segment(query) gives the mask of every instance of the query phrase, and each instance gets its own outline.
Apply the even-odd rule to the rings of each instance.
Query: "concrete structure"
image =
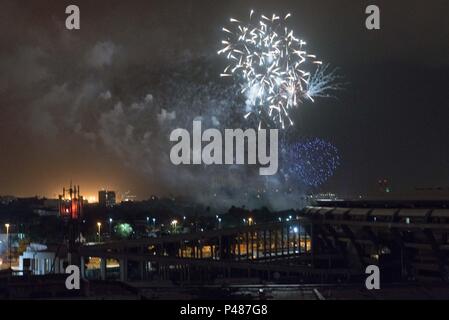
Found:
[[[45,245],[32,243],[20,257],[19,260],[19,271],[21,271],[23,275],[29,274],[36,275],[54,274],[65,273],[65,268],[68,263],[67,250],[62,247],[58,249],[57,247],[49,248]]]
[[[137,279],[170,279],[178,281],[208,281],[215,277],[229,278],[239,276],[248,278],[252,276],[265,279],[285,279],[293,277],[297,280],[328,282],[364,279],[366,265],[377,264],[382,270],[382,279],[386,282],[417,281],[440,281],[449,282],[449,201],[340,201],[317,201],[316,205],[298,211],[290,221],[255,224],[233,228],[136,240],[106,243],[81,247],[79,253],[81,257],[97,257],[101,259],[100,279],[108,279],[108,267],[105,259],[114,259],[120,263],[119,273],[122,281]],[[81,269],[84,275],[84,262]]]
[[[322,201],[304,210],[301,216],[309,219],[313,223],[317,238],[317,245],[330,251],[342,254],[350,267],[362,270],[369,264],[378,265],[383,271],[383,280],[398,281],[439,281],[449,282],[449,201],[383,200],[358,201]]]
[[[137,240],[111,242],[81,247],[79,253],[82,258],[81,273],[85,275],[85,263],[89,257],[95,257],[100,259],[99,273],[100,279],[108,279],[108,272],[107,259],[113,259],[119,263],[120,280],[170,279],[180,281],[213,281],[214,277],[230,278],[234,277],[251,277],[271,279],[292,277],[312,279],[316,281],[324,277],[335,278],[348,278],[354,273],[346,267],[333,266],[332,261],[340,259],[332,254],[314,254],[312,225],[306,220],[296,219],[292,221],[250,225],[234,228]]]

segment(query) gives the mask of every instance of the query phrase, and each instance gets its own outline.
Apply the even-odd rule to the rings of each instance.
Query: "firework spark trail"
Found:
[[[297,181],[308,186],[317,187],[326,182],[329,178],[333,176],[340,163],[340,159],[337,148],[330,143],[318,138],[308,139],[292,144],[285,144],[283,148],[282,153],[284,168],[284,173],[292,180]]]
[[[310,77],[309,81],[308,90],[308,95],[314,103],[314,97],[330,98],[333,97],[332,92],[342,90],[345,85],[339,81],[343,78],[338,74],[338,69],[330,69],[330,64],[322,64],[316,69],[314,74]]]
[[[217,53],[225,56],[229,63],[220,76],[225,77],[234,77],[241,85],[241,93],[246,95],[248,108],[245,118],[254,112],[261,120],[265,115],[274,122],[280,124],[282,129],[294,124],[289,114],[290,110],[306,100],[313,100],[313,96],[325,96],[323,92],[333,89],[332,81],[335,77],[335,73],[325,74],[328,67],[315,69],[323,63],[305,50],[306,42],[296,37],[293,31],[286,26],[286,20],[292,15],[288,14],[282,18],[274,13],[271,18],[261,15],[259,20],[253,21],[254,11],[251,11],[249,24],[230,18],[231,27],[222,29],[226,37],[222,42],[223,48]],[[313,76],[311,71],[316,70]],[[262,124],[259,120],[259,129]]]

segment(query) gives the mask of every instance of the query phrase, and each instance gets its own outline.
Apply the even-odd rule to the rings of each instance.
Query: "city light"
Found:
[[[10,245],[11,245],[9,237],[9,232],[10,224],[8,223],[5,224],[7,234],[7,238],[8,252],[9,267],[11,268],[11,249]]]
[[[97,222],[98,232],[98,242],[101,242],[101,226],[102,226],[101,222]]]

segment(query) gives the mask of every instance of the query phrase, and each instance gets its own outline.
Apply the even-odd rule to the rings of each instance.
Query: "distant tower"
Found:
[[[83,215],[83,198],[80,194],[80,187],[75,185],[73,187],[71,182],[69,189],[63,188],[63,193],[59,195],[59,213],[64,222],[64,233],[65,235],[68,253],[69,264],[79,264],[79,257],[77,253],[81,237],[80,236],[80,219]]]
[[[83,198],[80,194],[80,189],[79,185],[72,187],[72,183],[69,189],[63,188],[63,193],[59,195],[59,211],[60,215],[63,219],[70,220],[78,220],[82,216],[83,210]]]
[[[103,190],[99,191],[98,200],[99,198],[99,205],[102,207],[113,207],[116,203],[116,193],[113,191],[112,191]]]

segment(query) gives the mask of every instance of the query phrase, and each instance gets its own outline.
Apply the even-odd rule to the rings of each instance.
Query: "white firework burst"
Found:
[[[230,27],[222,29],[226,38],[222,40],[223,48],[218,51],[218,55],[225,55],[226,59],[230,62],[221,75],[223,77],[234,77],[241,83],[241,93],[247,97],[247,117],[254,112],[261,119],[266,116],[279,125],[283,128],[294,124],[289,114],[290,110],[307,99],[313,101],[313,95],[322,96],[321,86],[316,82],[311,88],[312,73],[322,62],[318,60],[315,55],[309,53],[305,50],[306,42],[298,38],[286,25],[286,20],[292,15],[288,14],[282,18],[275,14],[270,17],[261,14],[260,19],[254,19],[254,11],[251,10],[249,22],[244,23],[236,19],[230,18]],[[322,88],[329,89],[331,79],[326,78],[327,85]],[[314,79],[319,81],[319,77]]]

